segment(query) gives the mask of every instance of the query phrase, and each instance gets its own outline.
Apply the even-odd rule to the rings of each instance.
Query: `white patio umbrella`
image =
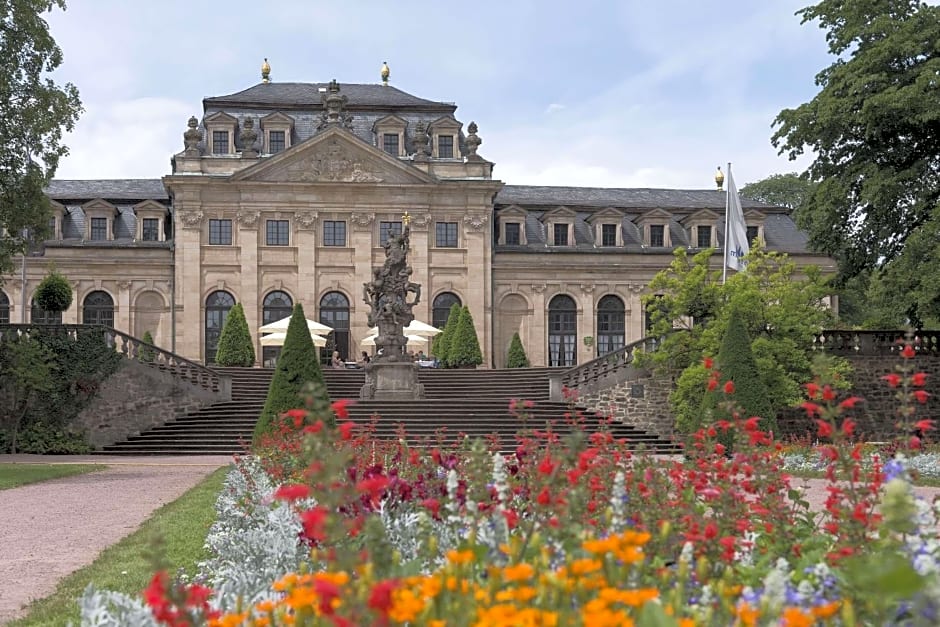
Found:
[[[281,332],[264,335],[261,339],[261,346],[282,346],[286,338],[286,333],[279,333]],[[315,346],[319,347],[323,347],[327,344],[327,339],[311,332],[311,337]]]
[[[416,335],[406,335],[408,347],[416,348],[420,348],[428,342],[428,338]],[[374,346],[377,335],[369,335],[363,339],[360,343],[363,346]]]
[[[291,318],[287,317],[259,327],[258,333],[267,333],[286,332]],[[324,335],[330,333],[333,329],[327,325],[308,319],[306,319],[308,329],[314,333]]]
[[[404,334],[408,335],[428,337],[432,337],[442,332],[442,330],[427,324],[418,320],[413,320],[408,326],[403,329]],[[377,335],[378,331],[377,327],[373,327],[369,329],[370,335]]]

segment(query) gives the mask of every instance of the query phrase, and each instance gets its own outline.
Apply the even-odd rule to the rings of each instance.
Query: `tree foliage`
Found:
[[[310,335],[302,305],[295,304],[284,342],[270,386],[264,407],[254,432],[255,443],[276,424],[279,416],[285,411],[303,406],[302,395],[313,385],[316,393],[326,397],[325,384],[319,362],[319,355]]]
[[[38,341],[28,336],[22,336],[16,339],[4,343],[0,359],[0,378],[4,383],[5,395],[9,398],[8,406],[0,415],[4,417],[0,423],[6,433],[7,444],[11,453],[17,453],[17,441],[20,430],[31,410],[37,407],[43,395],[51,391],[55,367],[53,353]]]
[[[830,51],[837,58],[815,78],[821,90],[810,102],[779,112],[773,143],[793,160],[808,150],[815,156],[805,176],[816,185],[796,214],[800,226],[808,231],[812,247],[833,256],[839,263],[841,283],[865,271],[883,267],[908,279],[905,292],[898,291],[898,308],[917,317],[922,309],[936,309],[934,272],[908,272],[926,255],[929,263],[940,257],[935,235],[940,229],[940,101],[937,97],[937,78],[940,73],[940,7],[915,0],[875,0],[868,2],[824,0],[799,12],[804,23],[814,21],[825,31]]]
[[[215,360],[217,365],[225,367],[231,366],[240,367],[251,367],[255,361],[255,352],[252,337],[244,313],[242,303],[237,303],[230,310],[220,335]]]
[[[156,351],[149,346],[142,346],[139,351],[138,355],[138,359],[143,362],[153,362],[156,357]],[[145,344],[154,345],[154,340],[150,331],[145,331],[141,339]]]
[[[518,331],[512,337],[508,351],[507,368],[528,368],[530,364],[520,337]]]
[[[62,312],[68,309],[71,304],[73,295],[71,286],[68,281],[63,275],[52,269],[43,279],[40,283],[37,289],[34,297],[38,306],[43,310],[49,312]]]
[[[774,412],[801,399],[800,385],[811,379],[811,354],[813,334],[832,323],[832,312],[823,304],[829,288],[814,265],[803,268],[804,277],[799,277],[795,264],[785,255],[766,251],[756,246],[750,250],[748,271],[729,274],[726,284],[721,284],[721,269],[711,267],[713,250],[703,251],[690,258],[683,248],[676,249],[670,267],[658,273],[650,283],[650,294],[644,297],[645,303],[653,303],[651,335],[662,337],[657,349],[640,360],[678,378],[676,388],[671,395],[670,403],[678,425],[697,425],[708,375],[702,364],[703,357],[716,355],[734,309],[738,311],[750,341],[760,377],[767,390],[767,398]],[[683,332],[669,333],[677,327]],[[696,324],[690,323],[694,313]]]
[[[451,367],[474,367],[483,363],[483,359],[471,312],[465,305],[460,311],[457,323],[449,344],[447,364]]]
[[[460,318],[461,308],[460,304],[454,303],[450,309],[447,321],[442,332],[436,336],[432,345],[432,350],[434,355],[443,367],[447,367],[449,363],[448,359],[451,342],[454,335]]]
[[[797,173],[793,172],[784,174],[774,174],[761,180],[743,186],[740,191],[740,195],[751,199],[773,205],[785,207],[794,210],[800,207],[811,194],[815,185]]]
[[[70,84],[57,85],[49,76],[62,62],[62,53],[51,35],[43,15],[54,8],[65,9],[65,0],[1,0],[0,5],[0,145],[3,149],[0,153],[0,231],[6,230],[7,236],[0,239],[0,276],[12,269],[12,256],[26,250],[30,237],[23,237],[24,229],[38,235],[46,232],[50,208],[44,190],[54,175],[60,158],[68,153],[62,142],[63,131],[72,131],[81,109],[77,88]]]

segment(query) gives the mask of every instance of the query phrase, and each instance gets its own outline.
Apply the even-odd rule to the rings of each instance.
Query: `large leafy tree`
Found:
[[[796,172],[781,174],[774,174],[766,178],[743,186],[740,191],[741,196],[762,202],[778,206],[786,207],[792,210],[799,208],[812,193],[814,184]]]
[[[62,64],[62,53],[51,35],[43,15],[56,7],[65,9],[65,0],[0,0],[0,147],[0,231],[6,230],[7,236],[0,238],[0,276],[12,269],[12,256],[26,249],[29,237],[24,237],[24,230],[41,235],[47,227],[50,205],[43,192],[55,173],[60,158],[67,154],[67,148],[62,144],[63,132],[72,130],[81,110],[77,88],[70,84],[57,85],[48,75]]]
[[[821,91],[809,102],[781,112],[775,121],[774,145],[793,159],[809,150],[816,157],[805,174],[816,186],[796,214],[800,226],[807,230],[813,247],[834,257],[839,262],[841,282],[873,269],[888,268],[898,260],[914,263],[913,255],[923,255],[908,245],[920,241],[934,243],[940,226],[940,100],[937,96],[940,71],[940,8],[915,0],[824,0],[797,13],[805,22],[816,21],[825,32],[830,51],[836,59],[815,77]],[[935,305],[928,294],[934,287],[921,281],[936,273],[920,271],[914,279],[897,304],[916,318],[921,307]],[[940,252],[931,246],[930,260]]]

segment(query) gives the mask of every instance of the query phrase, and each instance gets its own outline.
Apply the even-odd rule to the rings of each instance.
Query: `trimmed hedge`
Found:
[[[255,359],[255,352],[252,337],[244,313],[242,303],[237,303],[230,310],[220,335],[215,361],[217,365],[225,367],[250,367],[254,365]]]
[[[513,336],[508,351],[507,368],[526,368],[530,367],[530,363],[528,359],[520,337],[517,331]]]
[[[298,303],[294,307],[284,342],[270,386],[264,408],[254,431],[254,444],[260,443],[260,437],[271,431],[278,422],[279,415],[288,410],[304,406],[303,394],[312,387],[316,402],[328,401],[325,384],[319,362],[319,353],[312,340],[306,321],[302,305]]]
[[[455,303],[451,307],[447,321],[442,332],[435,337],[432,346],[432,353],[438,360],[443,367],[448,367],[449,363],[448,358],[451,342],[460,318],[461,306]]]
[[[139,361],[148,363],[153,362],[156,357],[156,353],[154,349],[147,346],[142,346],[139,351],[138,356]],[[146,344],[154,345],[154,340],[150,331],[146,331],[141,339]]]
[[[457,325],[448,350],[448,366],[453,367],[474,367],[483,363],[483,358],[472,317],[469,308],[465,306],[461,310]]]
[[[44,311],[55,313],[66,311],[72,303],[72,289],[68,281],[63,275],[52,269],[43,279],[38,286],[34,297],[38,306]]]

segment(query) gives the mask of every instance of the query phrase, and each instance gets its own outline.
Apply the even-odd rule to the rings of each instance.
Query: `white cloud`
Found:
[[[556,112],[560,111],[566,108],[564,104],[556,103],[551,103],[546,107],[545,114],[552,114]]]

